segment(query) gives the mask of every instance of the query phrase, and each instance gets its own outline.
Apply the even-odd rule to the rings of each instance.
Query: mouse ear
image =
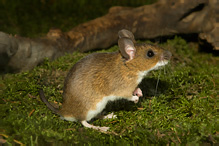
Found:
[[[124,38],[122,37],[130,38],[134,43],[135,41],[135,39],[133,33],[125,29],[123,29],[119,31],[118,34],[119,38]]]
[[[132,60],[135,56],[136,49],[135,49],[133,41],[129,38],[125,37],[121,38],[118,40],[118,43],[120,50],[121,55],[128,61]]]

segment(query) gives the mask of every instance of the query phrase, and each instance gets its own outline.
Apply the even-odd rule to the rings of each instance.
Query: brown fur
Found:
[[[137,103],[139,98],[142,94],[140,89],[137,90],[137,86],[147,72],[156,68],[157,67],[165,65],[171,57],[171,53],[168,51],[166,51],[159,47],[154,45],[144,44],[139,44],[135,42],[133,34],[127,30],[122,30],[118,32],[119,38],[118,43],[120,50],[116,52],[110,53],[97,53],[91,54],[81,60],[75,64],[68,74],[65,80],[64,86],[63,97],[63,102],[62,107],[59,111],[51,106],[45,98],[43,93],[44,92],[40,91],[40,95],[43,102],[45,102],[47,106],[65,119],[70,121],[79,120],[83,125],[87,127],[101,130],[106,131],[109,127],[100,127],[91,125],[86,122],[101,112],[109,100],[115,100],[121,97],[132,101]]]
[[[136,88],[138,86],[137,82],[138,76],[138,72],[148,70],[154,66],[160,59],[161,54],[163,53],[163,49],[162,49],[157,46],[145,44],[136,44],[136,55],[134,59],[130,61],[126,62],[122,56],[119,52],[107,53],[100,53],[92,54],[83,59],[76,64],[70,71],[65,81],[63,99],[63,105],[60,111],[60,114],[65,117],[74,117],[79,120],[85,120],[88,111],[96,109],[96,104],[101,101],[103,97],[113,95],[129,98],[132,97],[133,92]],[[157,53],[156,54],[153,59],[146,57],[146,52],[150,49]]]

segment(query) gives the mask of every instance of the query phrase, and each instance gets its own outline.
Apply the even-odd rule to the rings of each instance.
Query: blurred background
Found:
[[[21,36],[28,37],[36,37],[45,35],[49,30],[51,28],[59,28],[63,31],[67,31],[75,26],[79,24],[93,19],[104,15],[108,12],[109,8],[113,6],[120,6],[137,7],[143,5],[150,4],[156,2],[156,0],[95,0],[90,1],[88,0],[0,0],[0,31],[2,31],[11,34],[17,34]]]

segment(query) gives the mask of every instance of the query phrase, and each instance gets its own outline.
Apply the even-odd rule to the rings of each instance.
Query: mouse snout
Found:
[[[165,50],[161,56],[161,60],[164,60],[169,61],[171,59],[172,53],[170,51],[166,50]]]

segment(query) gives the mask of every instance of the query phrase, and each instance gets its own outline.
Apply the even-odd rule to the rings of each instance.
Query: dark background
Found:
[[[156,0],[95,0],[91,0],[93,1],[87,0],[0,0],[0,31],[12,34],[17,34],[21,36],[28,37],[35,37],[42,36],[49,31],[50,28],[59,28],[63,31],[67,31],[75,26],[79,24],[96,18],[105,15],[110,7],[115,6],[122,6],[137,7],[142,5],[149,4],[156,2]]]

